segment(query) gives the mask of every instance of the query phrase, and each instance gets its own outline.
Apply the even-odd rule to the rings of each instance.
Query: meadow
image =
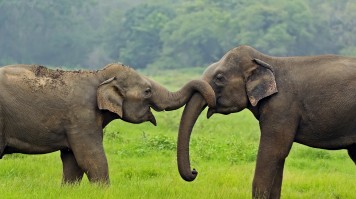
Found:
[[[220,115],[215,115],[208,120],[204,114],[200,116],[195,126],[191,141],[191,165],[198,170],[199,174],[196,180],[192,182],[186,182],[180,178],[177,168],[176,157],[176,144],[178,127],[182,109],[176,111],[155,113],[158,124],[157,128],[150,123],[132,124],[117,120],[112,122],[105,130],[104,143],[108,161],[111,181],[111,187],[90,184],[85,176],[80,184],[72,186],[61,186],[62,168],[59,152],[42,155],[28,155],[16,154],[4,156],[0,163],[0,198],[71,198],[83,198],[87,199],[96,198],[169,198],[179,199],[200,198],[251,198],[251,188],[259,139],[259,131],[258,122],[248,110],[226,116]],[[347,199],[356,197],[356,167],[345,150],[331,151],[310,148],[295,143],[286,161],[282,191],[282,198],[293,198]],[[203,69],[194,70],[172,71],[164,72],[158,71],[146,74],[174,91],[190,79],[199,77]]]

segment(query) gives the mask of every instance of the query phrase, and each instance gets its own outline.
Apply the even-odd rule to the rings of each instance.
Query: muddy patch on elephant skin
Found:
[[[61,77],[65,72],[62,70],[53,70],[43,66],[39,65],[40,66],[33,66],[32,70],[34,73],[36,77],[46,77],[54,79],[57,79]]]
[[[27,81],[29,84],[33,92],[43,91],[48,89],[51,90],[62,91],[64,88],[66,84],[64,80],[64,75],[66,72],[62,70],[55,70],[39,65],[32,65],[31,68],[32,73],[33,71],[34,77],[32,78],[25,77],[24,79],[25,83]]]

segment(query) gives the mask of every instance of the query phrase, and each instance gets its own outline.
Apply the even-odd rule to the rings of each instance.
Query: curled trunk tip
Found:
[[[188,182],[190,182],[194,181],[198,174],[198,172],[193,168],[192,172],[191,170],[189,175],[189,173],[188,173],[184,175],[181,174],[182,179],[183,179]]]
[[[194,167],[192,170],[190,169],[189,150],[189,146],[186,149],[188,150],[177,150],[177,154],[178,168],[181,178],[188,182],[194,181],[198,174],[197,170]],[[189,145],[189,143],[187,144]],[[181,148],[181,145],[180,146]]]

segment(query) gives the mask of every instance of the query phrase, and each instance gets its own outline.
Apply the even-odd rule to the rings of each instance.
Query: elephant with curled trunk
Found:
[[[274,57],[265,55],[248,46],[240,46],[229,51],[217,62],[209,66],[203,74],[203,79],[213,87],[216,97],[216,107],[208,109],[208,118],[215,113],[228,114],[241,111],[246,108],[250,110],[259,122],[261,133],[252,193],[254,198],[279,198],[280,196],[284,163],[294,141],[311,147],[331,150],[346,149],[352,160],[356,163],[356,58],[328,55],[300,57]],[[190,169],[189,148],[189,140],[192,129],[198,117],[207,104],[199,94],[195,94],[184,109],[180,124],[178,140],[178,167],[181,177],[189,182],[197,177],[197,171]]]
[[[157,111],[172,110],[182,107],[196,91],[202,94],[209,104],[214,106],[215,100],[214,92],[207,82],[199,80],[192,80],[177,92],[170,92],[155,82],[127,67],[120,64],[111,64],[99,71],[72,71],[52,70],[42,66],[32,65],[11,65],[0,68],[0,158],[5,154],[17,153],[32,154],[43,154],[60,150],[63,167],[63,183],[71,183],[80,181],[85,173],[91,182],[109,183],[109,178],[107,161],[103,147],[103,128],[111,121],[118,118],[131,123],[138,123],[149,121],[156,126],[156,120],[152,113],[151,108]]]

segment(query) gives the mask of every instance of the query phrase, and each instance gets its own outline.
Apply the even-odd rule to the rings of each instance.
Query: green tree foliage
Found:
[[[189,5],[184,11],[175,18],[166,24],[162,30],[160,35],[163,42],[163,46],[160,58],[152,65],[165,68],[172,68],[192,66],[200,66],[218,59],[224,52],[224,51],[220,43],[224,36],[225,36],[223,26],[228,19],[228,16],[215,7],[203,7],[196,5]],[[188,12],[185,10],[194,10],[194,12]]]
[[[112,34],[116,34],[107,26],[114,25],[120,25],[115,23],[107,17],[112,17],[121,16],[128,8],[136,5],[142,1],[134,0],[118,4],[115,0],[100,1],[94,0],[75,0],[77,1],[65,0],[60,1],[52,0],[11,0],[11,1],[0,1],[0,65],[19,63],[42,64],[48,65],[78,67],[102,67],[95,64],[99,64],[103,65],[113,60],[108,56],[114,50],[117,58],[117,48],[110,51],[106,51],[107,44],[113,42],[108,40]]]
[[[356,2],[354,1],[346,1],[344,5],[345,6],[338,10],[338,16],[336,16],[339,26],[337,33],[340,35],[340,49],[341,47],[340,53],[346,55],[351,55],[356,56],[356,39],[355,35],[356,31]]]
[[[90,5],[87,1],[83,0],[73,1],[68,0],[60,1],[51,1],[29,0],[27,1],[3,1],[0,5],[0,21],[1,27],[0,32],[1,36],[0,45],[1,62],[16,63],[38,63],[55,64],[60,63],[65,64],[78,65],[84,60],[86,55],[91,50],[84,47],[90,36],[85,32],[90,32],[91,30],[86,21],[80,15],[84,15]],[[78,17],[73,17],[74,14]]]
[[[122,62],[127,64],[132,65],[138,68],[143,68],[147,66],[147,64],[152,63],[159,55],[162,47],[162,42],[159,35],[161,30],[165,25],[169,21],[174,17],[174,11],[166,7],[158,5],[154,5],[142,4],[131,9],[126,12],[121,28],[122,32],[118,36],[118,41],[122,41],[119,45],[119,57]]]
[[[170,68],[187,67],[207,65],[217,60],[228,50],[239,45],[250,45],[267,54],[282,56],[309,55],[330,53],[356,56],[356,2],[351,0],[315,0],[311,1],[305,0],[286,1],[282,0],[223,0],[219,1],[209,0],[124,0],[120,1],[112,0],[79,0],[75,1],[65,0],[60,1],[52,0],[12,0],[10,1],[0,1],[0,65],[16,63],[31,63],[62,66],[74,66],[98,68],[110,62],[118,61],[136,68]]]
[[[238,43],[247,44],[254,44],[254,47],[264,52],[267,52],[274,55],[301,55],[312,54],[314,49],[310,45],[312,44],[313,36],[317,34],[317,30],[314,29],[311,11],[303,1],[299,0],[300,1],[280,1],[277,3],[271,4],[266,2],[261,4],[257,4],[254,6],[250,6],[239,13],[238,19],[244,18],[244,20],[235,21],[241,31],[237,36]]]

